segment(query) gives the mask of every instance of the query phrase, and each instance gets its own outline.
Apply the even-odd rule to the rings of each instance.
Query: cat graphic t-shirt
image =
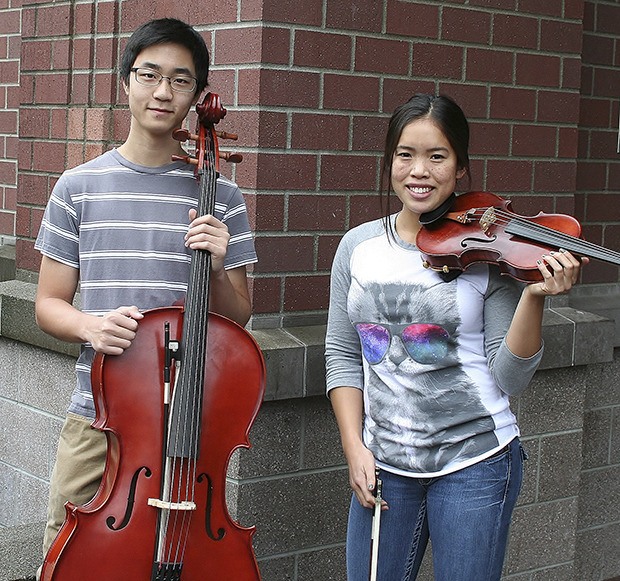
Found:
[[[511,353],[503,341],[522,290],[519,284],[487,265],[474,265],[450,282],[445,282],[437,273],[423,267],[422,258],[416,247],[403,241],[396,235],[392,216],[392,231],[387,234],[382,219],[353,229],[344,236],[337,251],[332,270],[330,308],[326,342],[327,390],[346,386],[364,390],[364,441],[382,468],[404,475],[426,477],[442,475],[472,464],[495,453],[520,433],[509,406],[509,395],[520,393],[527,386],[542,357],[542,350],[531,358],[522,359]]]

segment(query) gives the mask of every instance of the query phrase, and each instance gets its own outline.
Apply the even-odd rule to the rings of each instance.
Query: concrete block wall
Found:
[[[620,363],[616,357],[613,363],[596,367],[587,375],[587,388],[584,406],[583,459],[579,492],[580,499],[578,516],[577,551],[580,556],[576,577],[585,581],[595,581],[617,577],[619,569],[616,560],[609,555],[620,555],[620,384]]]

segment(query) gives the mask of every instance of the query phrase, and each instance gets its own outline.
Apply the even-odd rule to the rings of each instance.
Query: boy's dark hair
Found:
[[[190,51],[196,72],[197,84],[195,95],[199,95],[208,83],[209,61],[209,53],[202,36],[189,25],[179,19],[164,18],[149,21],[139,27],[130,37],[122,55],[120,73],[122,79],[128,84],[131,70],[140,52],[153,45],[171,43],[185,47]]]

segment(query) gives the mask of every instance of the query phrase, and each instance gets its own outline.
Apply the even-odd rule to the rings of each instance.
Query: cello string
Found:
[[[187,472],[184,478],[183,486],[186,500],[194,502],[197,482],[197,461],[200,441],[205,375],[204,363],[206,358],[208,331],[208,317],[202,316],[208,310],[209,298],[211,257],[208,252],[198,251],[192,256],[196,263],[196,279],[207,283],[203,286],[194,286],[192,290],[199,305],[199,310],[193,307],[189,322],[192,333],[192,341],[197,345],[195,351],[201,360],[190,362],[190,384],[193,388],[186,399],[189,409],[184,417],[188,418],[189,430],[189,446],[187,464]],[[200,215],[213,214],[214,208],[217,177],[212,140],[204,139],[204,156],[205,164],[211,171],[204,170],[201,177],[202,190],[198,210]],[[192,516],[191,511],[182,511],[177,538],[175,560],[182,562],[188,545]],[[197,343],[202,340],[203,345]]]
[[[186,359],[179,364],[181,372],[175,378],[175,395],[172,399],[170,418],[170,436],[167,453],[169,460],[170,469],[165,477],[166,482],[163,487],[169,490],[164,500],[168,502],[179,503],[185,499],[183,495],[186,491],[187,471],[185,465],[187,461],[181,456],[177,455],[183,453],[183,429],[186,422],[178,421],[173,422],[173,418],[190,418],[190,408],[191,398],[183,397],[180,390],[184,390],[189,374],[191,386],[195,383],[191,377],[192,369],[191,362]],[[180,515],[178,510],[164,508],[165,518],[165,533],[161,563],[170,564],[178,563],[179,547],[178,540],[184,529],[185,514]],[[190,304],[193,298],[188,295],[185,313],[185,324],[190,331],[194,326],[194,322],[191,316],[192,309]],[[179,380],[182,375],[183,381]],[[189,352],[186,348],[184,352]]]
[[[171,462],[174,467],[170,475],[171,500],[180,504],[184,500],[194,502],[195,509],[199,444],[201,439],[201,424],[205,384],[207,338],[209,287],[211,256],[208,252],[200,251],[193,253],[188,290],[193,291],[187,293],[183,336],[185,341],[182,381],[175,388],[188,393],[179,393],[171,399],[177,402],[175,413],[174,433],[169,441]],[[197,174],[201,183],[197,212],[199,216],[214,213],[217,178],[217,140],[214,128],[209,129],[201,123],[199,141],[201,165]],[[166,521],[167,546],[167,562],[182,563],[187,549],[193,510],[174,510],[174,515]],[[207,474],[207,494],[211,494],[211,477]],[[190,344],[195,360],[190,360]],[[206,284],[195,284],[204,280]]]
[[[175,454],[172,454],[172,461],[173,468],[170,475],[172,491],[170,501],[178,503],[181,499],[179,495],[180,486],[183,476],[184,464],[183,459]],[[167,549],[165,563],[176,563],[174,540],[177,535],[177,530],[179,527],[179,511],[168,510],[172,517],[172,526],[169,526],[167,532],[166,547]],[[176,421],[174,439],[175,443],[174,450],[179,450],[179,443],[182,438],[181,433],[181,421]],[[187,405],[187,401],[183,398],[176,398],[185,409]],[[187,360],[182,363],[182,369],[185,375],[187,372]],[[186,413],[186,409],[176,411],[182,418]],[[182,383],[178,383],[178,389],[182,389]]]
[[[176,457],[172,456],[168,453],[172,442],[176,442],[178,438],[178,426],[175,430],[175,434],[171,434],[172,422],[174,415],[177,411],[178,401],[176,397],[172,397],[170,402],[169,425],[169,441],[163,444],[168,447],[164,451],[166,456],[163,483],[162,500],[165,502],[174,502],[174,475],[176,472]],[[160,565],[164,565],[169,562],[170,558],[169,542],[170,534],[170,523],[171,509],[160,508],[160,538],[158,550],[158,561]],[[173,395],[178,388],[182,364],[179,360],[176,365],[174,388]]]
[[[157,547],[157,560],[159,564],[163,563],[166,558],[165,549],[165,541],[169,523],[170,511],[161,508]],[[170,476],[173,465],[171,457],[165,453],[164,470],[164,474],[162,480],[162,500],[165,502],[170,502],[171,488],[171,480]],[[175,360],[175,370],[174,375],[173,392],[176,387],[179,377],[178,371],[180,362]],[[174,404],[174,398],[172,398],[169,405],[171,409]],[[170,409],[168,420],[169,423],[172,416]]]

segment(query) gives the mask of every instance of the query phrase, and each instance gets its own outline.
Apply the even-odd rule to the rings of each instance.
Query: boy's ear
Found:
[[[128,97],[129,93],[129,88],[128,84],[124,78],[122,81],[123,90]]]

